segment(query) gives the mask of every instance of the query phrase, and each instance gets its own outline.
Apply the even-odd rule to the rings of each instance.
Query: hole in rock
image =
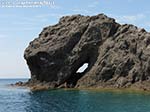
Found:
[[[76,73],[84,73],[88,67],[90,65],[88,63],[84,63],[77,71]]]
[[[80,68],[76,71],[77,72],[72,75],[71,74],[71,78],[70,76],[69,79],[65,82],[67,82],[66,85],[68,88],[72,88],[76,86],[77,82],[85,73],[89,66],[89,63],[84,63],[83,65],[79,67]]]

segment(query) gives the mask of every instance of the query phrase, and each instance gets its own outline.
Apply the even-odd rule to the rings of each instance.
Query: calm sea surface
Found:
[[[29,90],[25,88],[18,88],[10,87],[6,84],[14,83],[17,81],[21,80],[22,81],[27,81],[24,79],[2,79],[0,81],[0,112],[150,112],[150,94],[133,93],[117,92],[106,92],[82,90],[52,90],[46,91],[32,92]]]

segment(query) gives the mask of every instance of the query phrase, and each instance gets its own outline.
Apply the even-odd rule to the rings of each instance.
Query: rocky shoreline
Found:
[[[58,87],[55,87],[50,84],[51,83],[46,82],[42,82],[38,81],[33,83],[34,82],[27,81],[29,82],[23,82],[19,81],[19,82],[14,83],[16,84],[11,84],[11,86],[16,87],[26,87],[28,88],[32,91],[50,90],[53,89],[78,89],[85,90],[83,89],[87,90],[85,89],[90,90],[108,90],[112,91],[110,90],[115,91],[119,90],[123,91],[126,90],[133,91],[150,92],[150,81],[139,82],[128,86],[118,87],[120,86],[109,85],[108,83],[108,85],[105,83],[100,86],[96,86],[88,87],[84,88],[86,87],[80,87],[68,88],[65,84]]]
[[[24,57],[31,72],[31,78],[28,82],[24,83],[16,83],[16,85],[21,86],[27,86],[34,90],[41,90],[53,88],[131,88],[140,89],[146,91],[150,91],[150,33],[133,25],[127,24],[122,25],[116,22],[115,19],[108,17],[104,14],[100,14],[95,16],[84,16],[80,15],[66,16],[61,18],[58,24],[51,26],[45,27],[39,35],[39,37],[30,42],[29,46],[25,49]],[[89,65],[86,70],[81,73],[77,72],[80,67],[86,63]]]

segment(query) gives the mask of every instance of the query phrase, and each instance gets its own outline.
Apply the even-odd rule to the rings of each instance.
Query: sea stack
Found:
[[[33,85],[40,83],[47,85],[50,87],[55,88],[63,87],[70,88],[105,88],[109,87],[114,88],[128,88],[132,87],[139,88],[146,90],[150,90],[150,33],[133,25],[127,24],[122,25],[118,23],[112,18],[110,18],[103,14],[101,14],[94,16],[89,16],[75,15],[62,17],[56,25],[45,27],[39,35],[39,37],[30,42],[29,46],[25,49],[24,57],[31,72],[31,78],[28,84]],[[77,70],[86,63],[89,64],[87,68],[83,73],[78,73]]]

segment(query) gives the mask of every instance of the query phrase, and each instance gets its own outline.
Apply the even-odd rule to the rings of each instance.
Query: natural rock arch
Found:
[[[117,24],[114,19],[110,18],[103,14],[100,14],[95,16],[84,16],[80,15],[66,16],[61,18],[58,24],[44,28],[42,32],[40,33],[38,38],[34,39],[30,44],[25,51],[24,56],[31,72],[31,81],[36,80],[42,82],[47,82],[55,87],[58,87],[66,82],[68,87],[104,87],[108,86],[115,87],[128,87],[136,83],[150,80],[150,63],[149,59],[150,53],[150,33],[146,32],[144,29],[140,29],[135,26],[126,24],[121,26],[118,22]],[[85,63],[89,63],[88,67],[85,72],[80,74],[75,72]]]

